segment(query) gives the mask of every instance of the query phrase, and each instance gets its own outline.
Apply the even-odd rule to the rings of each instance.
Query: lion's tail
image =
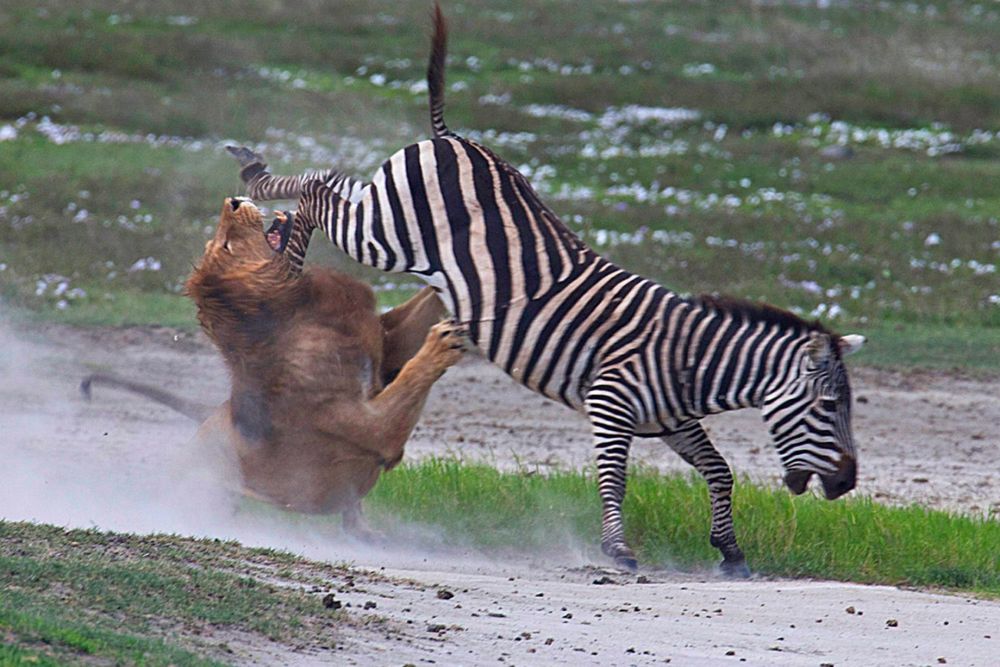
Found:
[[[91,400],[91,388],[95,383],[128,391],[147,397],[172,409],[197,422],[202,422],[214,412],[215,408],[186,399],[156,387],[128,380],[104,373],[95,373],[85,377],[80,383],[80,390],[86,400]]]

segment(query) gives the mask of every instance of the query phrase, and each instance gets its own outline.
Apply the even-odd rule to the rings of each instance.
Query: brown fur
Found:
[[[246,491],[282,506],[304,512],[344,512],[346,525],[364,531],[359,512],[361,498],[372,488],[382,469],[389,469],[401,459],[405,443],[416,423],[430,387],[462,354],[462,333],[455,323],[437,322],[444,312],[439,300],[427,289],[400,307],[378,318],[373,292],[367,285],[335,271],[313,269],[295,276],[287,259],[269,247],[263,235],[261,213],[250,201],[233,198],[225,201],[215,237],[206,244],[204,256],[186,283],[186,291],[197,303],[199,323],[221,352],[232,376],[232,396],[201,425],[199,437],[222,442],[236,454]],[[84,381],[86,390],[94,379],[159,398],[126,382],[96,375]]]

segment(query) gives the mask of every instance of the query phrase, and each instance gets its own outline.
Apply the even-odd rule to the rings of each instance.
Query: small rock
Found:
[[[639,575],[637,578],[636,583],[641,584],[646,584],[650,583],[650,582],[649,578],[645,575]]]
[[[330,593],[322,597],[322,603],[326,609],[332,609],[336,610],[341,608],[342,604],[340,601],[336,600],[334,594]]]
[[[573,614],[568,612],[561,617],[564,619],[571,619],[573,618]]]
[[[552,645],[554,642],[554,638],[550,637],[548,639],[547,637],[544,643],[547,646]]]
[[[736,653],[735,650],[729,650],[724,654],[727,656],[735,656]]]
[[[450,591],[446,589],[438,589],[436,595],[438,599],[449,600],[453,598],[454,594]]]
[[[855,607],[851,606],[848,606],[845,610],[847,614],[855,615],[856,611]]]
[[[370,600],[365,602],[363,607],[365,610],[377,608],[377,604],[373,601]]]
[[[593,585],[603,585],[615,583],[612,579],[606,575],[603,575],[599,578],[592,581]]]
[[[447,628],[447,626],[443,624],[428,624],[427,628],[427,632],[434,633],[440,633],[444,632]]]
[[[939,664],[946,664],[947,662],[947,660],[943,657],[939,657],[938,656],[937,661]]]
[[[893,628],[898,627],[898,621],[895,619],[889,619],[885,622],[887,627],[891,627]]]

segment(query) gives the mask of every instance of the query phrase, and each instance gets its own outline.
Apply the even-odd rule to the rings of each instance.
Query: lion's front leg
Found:
[[[405,444],[418,419],[432,385],[446,370],[460,359],[464,350],[465,330],[453,321],[443,321],[433,326],[427,334],[423,344],[414,357],[405,364],[394,381],[375,397],[360,404],[332,404],[328,412],[319,416],[318,423],[322,429],[377,455],[388,470],[402,459]]]
[[[344,531],[360,541],[370,544],[377,544],[385,540],[384,536],[370,526],[364,516],[361,499],[349,505],[342,513]]]
[[[430,328],[444,317],[446,310],[432,288],[426,287],[405,303],[382,315],[380,320],[383,330],[383,360],[381,366],[382,383],[387,386],[397,376],[403,365],[416,354],[424,343]]]

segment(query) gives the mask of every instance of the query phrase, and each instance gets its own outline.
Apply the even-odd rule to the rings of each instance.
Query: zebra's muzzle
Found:
[[[856,484],[856,463],[853,458],[844,456],[838,465],[838,470],[831,474],[816,473],[804,470],[795,470],[787,473],[784,477],[784,482],[793,495],[800,495],[805,492],[814,474],[820,477],[826,499],[831,500],[838,498],[853,489]]]
[[[820,475],[821,481],[823,486],[825,497],[829,500],[835,499],[845,494],[855,488],[856,482],[857,467],[855,459],[845,455],[841,460],[837,472],[831,475]]]
[[[784,477],[784,481],[789,490],[795,495],[800,495],[805,492],[814,473],[810,471],[795,470],[787,473]]]

